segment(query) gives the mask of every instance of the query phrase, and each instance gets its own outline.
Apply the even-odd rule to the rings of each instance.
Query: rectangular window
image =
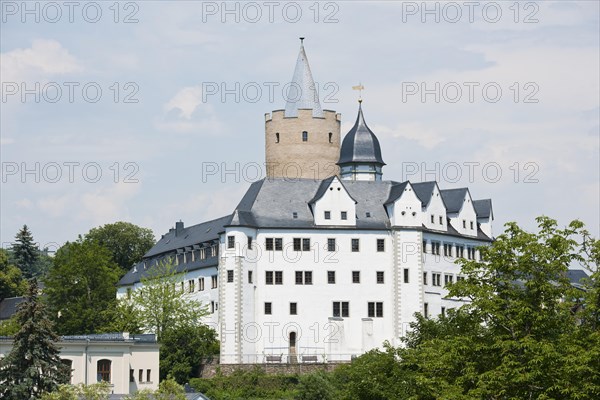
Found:
[[[439,216],[439,224],[442,225],[443,225],[443,216]]]
[[[428,308],[428,303],[424,303],[424,317],[427,318],[428,318],[428,313],[429,315]]]
[[[451,256],[451,244],[445,243],[443,245],[444,256]]]
[[[463,228],[467,229],[466,228],[466,220],[462,220],[463,224]]]
[[[377,239],[377,252],[384,252],[385,250],[385,240],[383,239]]]
[[[441,286],[441,274],[439,273],[432,273],[432,285],[435,286]]]
[[[349,317],[349,302],[341,302],[337,301],[339,302],[333,302],[333,317]]]
[[[134,373],[134,369],[130,369],[130,373],[129,380],[131,382],[135,382]]]
[[[349,317],[349,302],[342,302],[342,317]]]
[[[148,369],[146,371],[146,382],[151,382],[151,371],[152,370]]]
[[[249,236],[247,238],[247,249],[249,250],[253,249],[252,248],[253,237]]]
[[[294,212],[292,213],[293,219],[297,219],[298,217],[298,213],[296,212]]]
[[[215,302],[213,301],[211,301],[211,313],[214,313],[215,311]]]
[[[251,284],[253,283],[253,271],[249,270],[251,271],[248,271],[248,283]]]
[[[422,251],[423,253],[427,253],[427,244],[426,240],[423,240],[422,243]]]
[[[377,271],[376,274],[376,280],[377,284],[383,284],[384,282],[384,271]]]
[[[383,303],[381,302],[368,302],[368,317],[372,318],[375,317],[379,318],[383,317]]]
[[[445,307],[441,307],[441,313],[442,317],[445,317],[445,313],[446,309]]]
[[[447,285],[453,283],[453,275],[447,274],[445,274],[444,277],[444,284]]]
[[[342,211],[341,214],[341,220],[347,220],[347,213],[346,211]]]
[[[301,239],[299,238],[293,238],[293,250],[296,251],[301,251]]]
[[[278,285],[282,285],[283,283],[283,272],[281,271],[275,271],[275,284]]]
[[[297,303],[295,302],[291,302],[290,305],[290,315],[297,315]]]
[[[303,131],[302,134],[302,140],[303,142],[307,142],[308,140],[308,133],[307,131]]]
[[[326,220],[330,220],[331,218],[331,212],[329,211],[324,211],[324,219]]]
[[[355,283],[360,283],[360,271],[352,271],[352,282]]]
[[[275,250],[278,251],[282,251],[283,246],[282,242],[282,238],[275,238]]]
[[[271,315],[272,313],[272,303],[270,302],[265,302],[264,305],[264,311],[265,315]]]
[[[212,275],[211,278],[211,287],[214,289],[218,287],[218,279],[217,275]]]
[[[140,383],[143,382],[143,371],[144,373],[143,369],[139,369],[139,381]]]
[[[228,249],[234,249],[235,247],[235,237],[233,236],[227,236],[227,245]]]
[[[335,284],[335,271],[327,271],[328,283],[329,284]]]
[[[432,254],[436,255],[440,255],[440,242],[432,242]]]
[[[427,272],[423,272],[423,285],[427,285]]]
[[[327,250],[331,252],[336,251],[336,239],[334,238],[328,238],[327,241]]]
[[[302,250],[305,251],[310,251],[310,238],[306,238],[302,239]]]
[[[265,271],[265,281],[266,285],[272,285],[274,281],[273,276],[274,276],[273,271]]]
[[[464,257],[464,246],[456,246],[456,256],[459,258]]]
[[[473,230],[474,230],[474,222],[472,221],[470,221],[470,229]]]
[[[204,278],[199,278],[198,282],[199,284],[199,291],[204,291],[205,286],[204,283]]]
[[[188,283],[188,290],[191,294],[192,293],[195,291],[195,281],[193,280],[189,280]]]
[[[305,271],[304,274],[305,274],[304,279],[304,284],[307,285],[312,285],[312,271]]]
[[[404,283],[409,283],[409,270],[408,268],[404,268],[403,271],[403,277]]]
[[[295,283],[298,285],[302,285],[303,283],[303,271],[295,271]]]
[[[228,283],[232,283],[234,279],[234,271],[232,270],[227,270],[227,281]]]
[[[359,252],[359,239],[351,239],[351,246],[352,252]]]
[[[434,220],[435,216],[433,215],[431,215],[431,223],[434,224]]]
[[[266,238],[265,243],[265,249],[268,250],[273,250],[274,248],[274,244],[273,246],[274,241],[273,238]]]

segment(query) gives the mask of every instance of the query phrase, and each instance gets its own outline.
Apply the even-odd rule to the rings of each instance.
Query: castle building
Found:
[[[479,259],[479,248],[493,241],[492,226],[493,216],[491,199],[474,200],[468,188],[441,189],[437,183],[384,180],[382,150],[376,135],[366,124],[361,103],[353,128],[346,134],[340,148],[340,114],[321,108],[304,48],[300,47],[292,84],[299,92],[288,101],[285,108],[266,115],[265,133],[267,177],[252,184],[230,215],[187,227],[178,221],[119,283],[118,297],[141,286],[140,280],[152,265],[171,258],[182,273],[181,288],[207,305],[211,313],[207,320],[219,333],[221,344],[221,363],[236,363],[344,361],[382,345],[385,340],[397,346],[417,311],[432,318],[463,304],[463,300],[449,297],[445,285],[462,278],[456,258]]]

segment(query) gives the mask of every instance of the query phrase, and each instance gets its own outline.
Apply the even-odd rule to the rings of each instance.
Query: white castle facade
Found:
[[[221,363],[305,362],[344,361],[382,345],[385,340],[397,346],[417,312],[434,317],[462,304],[460,299],[449,298],[445,285],[461,278],[456,258],[479,259],[478,248],[493,241],[491,200],[474,200],[467,188],[441,190],[436,182],[399,182],[383,179],[384,164],[378,139],[366,124],[360,105],[355,126],[340,140],[340,115],[334,111],[321,109],[305,52],[302,45],[293,80],[301,92],[297,100],[266,116],[265,133],[267,177],[252,184],[231,215],[188,227],[178,221],[119,283],[118,297],[140,286],[140,280],[153,264],[173,258],[182,274],[181,288],[208,306],[211,313],[207,320],[218,332],[221,343]],[[295,165],[293,179],[286,175],[287,163]]]

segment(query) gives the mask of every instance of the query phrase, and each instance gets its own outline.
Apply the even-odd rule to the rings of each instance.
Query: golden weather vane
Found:
[[[359,81],[359,85],[353,86],[352,87],[353,90],[358,90],[359,92],[359,97],[358,101],[361,102],[362,102],[362,90],[364,90],[364,86]]]

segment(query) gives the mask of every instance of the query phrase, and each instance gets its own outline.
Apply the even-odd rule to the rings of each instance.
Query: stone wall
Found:
[[[215,376],[218,370],[225,376],[232,374],[235,370],[249,371],[258,367],[266,373],[271,375],[280,374],[305,374],[317,371],[318,370],[332,371],[340,365],[345,364],[346,363],[334,362],[327,363],[296,363],[292,364],[282,363],[243,364],[219,364],[217,363],[205,364],[201,370],[200,375],[201,378],[211,378]]]

